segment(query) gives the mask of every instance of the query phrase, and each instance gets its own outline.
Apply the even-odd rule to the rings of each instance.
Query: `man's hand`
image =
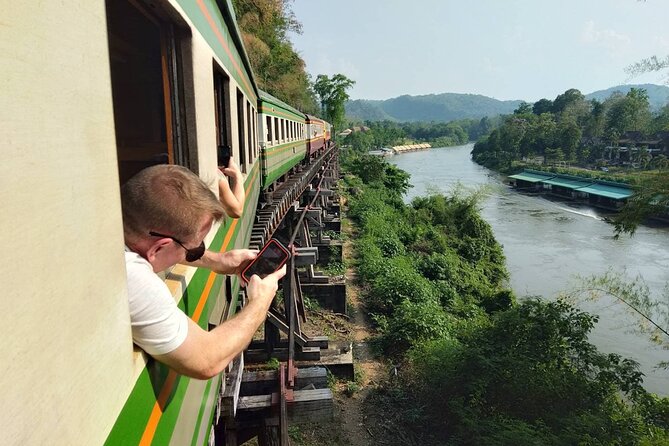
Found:
[[[257,275],[252,276],[247,286],[247,294],[249,301],[254,303],[258,301],[265,303],[268,309],[278,289],[278,281],[285,276],[287,268],[285,264],[283,267],[262,279]]]
[[[195,262],[190,263],[190,265],[207,268],[219,274],[239,275],[244,268],[258,255],[258,250],[242,249],[236,249],[222,253],[207,250],[202,258]]]
[[[220,167],[219,170],[225,175],[234,179],[238,181],[243,180],[241,171],[238,165],[233,157],[230,157],[229,162],[227,167]]]

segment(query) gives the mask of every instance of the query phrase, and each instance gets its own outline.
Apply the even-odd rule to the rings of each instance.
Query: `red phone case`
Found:
[[[250,277],[247,273],[259,259],[261,259],[266,250],[271,247],[274,246],[280,250],[284,255],[282,259],[278,264],[274,270],[275,271],[281,268],[287,261],[290,257],[290,252],[278,241],[274,239],[270,239],[261,250],[255,259],[245,267],[241,274],[242,279],[249,283]]]

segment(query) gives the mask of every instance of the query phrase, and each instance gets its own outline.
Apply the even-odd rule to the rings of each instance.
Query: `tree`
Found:
[[[580,127],[574,121],[562,121],[558,128],[558,143],[563,150],[565,155],[568,160],[573,160],[576,156],[576,150],[579,144],[582,135]]]
[[[514,115],[518,115],[529,114],[533,112],[533,108],[532,104],[522,101],[518,107],[513,113]]]
[[[532,112],[537,115],[540,115],[544,113],[548,113],[552,111],[553,107],[553,101],[544,98],[534,103],[532,108]]]
[[[553,103],[553,113],[562,113],[568,105],[572,105],[576,103],[584,101],[584,97],[582,93],[577,89],[568,89],[564,93],[557,96]]]
[[[645,133],[649,127],[651,115],[650,114],[650,106],[648,100],[648,96],[645,90],[633,88],[625,96],[613,100],[607,114],[607,128],[616,130],[618,135],[622,135],[628,131],[638,131]]]
[[[232,0],[249,60],[259,87],[280,99],[307,113],[315,113],[317,109],[316,99],[310,85],[310,79],[305,69],[305,63],[295,51],[288,37],[289,32],[301,33],[301,25],[295,17],[290,7],[291,0]]]
[[[313,88],[320,99],[323,117],[331,123],[338,132],[343,128],[345,120],[345,104],[349,97],[347,91],[356,83],[342,74],[333,75],[331,79],[326,75],[319,74],[316,79]]]

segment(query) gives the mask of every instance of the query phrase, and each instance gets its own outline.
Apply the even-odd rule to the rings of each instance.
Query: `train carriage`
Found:
[[[262,187],[267,188],[275,181],[305,159],[307,148],[306,138],[307,134],[305,115],[266,92],[260,90],[260,115],[258,121],[263,164],[262,169]]]
[[[217,402],[225,376],[202,381],[177,375],[133,346],[128,310],[119,186],[141,168],[158,163],[182,164],[194,171],[217,192],[217,144],[230,145],[245,177],[246,203],[242,219],[227,219],[212,228],[205,241],[210,250],[223,250],[247,246],[260,187],[260,167],[258,146],[258,93],[229,0],[109,0],[105,2],[67,0],[60,2],[15,2],[5,10],[0,38],[0,74],[5,81],[0,110],[5,139],[4,158],[0,171],[2,180],[3,230],[0,239],[5,247],[22,245],[6,257],[4,289],[7,303],[1,320],[8,338],[0,348],[3,359],[0,381],[3,400],[1,431],[4,445],[52,444],[184,444],[203,445],[211,441]],[[205,329],[233,315],[238,307],[239,282],[199,269],[178,265],[164,276],[180,308]]]
[[[326,121],[311,115],[306,114],[307,140],[307,149],[309,157],[314,157],[325,149],[326,145],[326,135],[329,141],[329,125]]]

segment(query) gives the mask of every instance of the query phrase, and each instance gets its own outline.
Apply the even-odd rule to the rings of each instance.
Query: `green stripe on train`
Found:
[[[265,188],[282,175],[289,171],[293,167],[299,163],[305,157],[305,153],[299,153],[299,151],[296,155],[284,163],[278,166],[268,168],[268,170],[266,178],[263,178],[263,182],[262,187]]]
[[[306,143],[305,139],[300,141],[293,142],[291,143],[287,143],[277,146],[265,149],[265,157],[268,159],[279,155],[283,155],[286,150],[295,147],[299,150],[296,153],[303,151],[306,151]]]
[[[196,425],[198,428],[201,424],[204,413],[206,409],[206,404],[201,404],[196,422]],[[196,428],[193,433],[193,436],[191,442],[191,446],[197,446],[197,440],[200,429]],[[208,395],[213,379],[209,379],[207,383],[204,392],[205,395]]]

